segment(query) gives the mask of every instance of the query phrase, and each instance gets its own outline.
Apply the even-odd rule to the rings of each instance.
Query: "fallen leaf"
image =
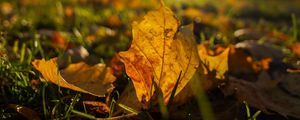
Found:
[[[105,94],[113,89],[112,82],[114,82],[116,78],[112,75],[110,68],[108,68],[103,64],[97,64],[93,66],[90,66],[82,62],[77,63],[75,64],[71,64],[66,68],[63,70],[59,71],[57,65],[57,58],[53,58],[47,61],[43,59],[41,60],[33,60],[32,65],[39,71],[40,71],[44,78],[49,82],[51,82],[62,87],[68,88],[77,91],[85,93],[88,93],[96,96],[103,97]]]
[[[240,74],[249,74],[257,72],[257,66],[256,66],[254,61],[251,55],[244,50],[240,48],[236,48],[235,46],[230,46],[229,61],[229,73],[237,75]]]
[[[282,59],[284,55],[283,54],[280,50],[276,49],[272,46],[273,45],[269,43],[265,43],[261,44],[257,42],[259,41],[253,40],[245,40],[245,41],[237,43],[235,46],[237,48],[241,48],[247,50],[255,60],[260,60],[264,58],[269,58],[281,60]]]
[[[269,68],[270,63],[274,60],[273,59],[279,58],[274,56],[271,58],[273,56],[271,55],[270,55],[271,57],[268,57],[269,55],[262,55],[264,54],[258,55],[261,53],[252,53],[255,52],[259,52],[258,50],[253,50],[255,49],[260,49],[255,47],[253,48],[246,48],[246,49],[239,47],[239,45],[237,46],[232,46],[230,47],[229,62],[229,69],[230,73],[232,73],[236,75],[239,74],[244,73],[249,74],[262,72],[260,71],[264,70],[268,70]],[[248,50],[250,49],[254,49],[249,51],[251,52],[249,54]],[[263,51],[267,49],[267,48],[265,49],[261,49],[261,51]],[[272,51],[271,47],[270,50]],[[256,58],[257,60],[254,59]]]
[[[216,72],[216,78],[219,79],[223,79],[225,78],[224,74],[228,71],[228,57],[230,48],[225,49],[222,53],[216,56],[210,56],[208,53],[207,47],[204,46],[206,45],[201,44],[199,45],[198,46],[198,51],[200,59],[202,63],[201,66],[202,64],[204,74],[207,74],[211,72]]]
[[[296,97],[296,98],[300,98],[300,74],[298,73],[290,73],[283,75],[277,77],[280,79],[282,79],[280,83],[280,88],[286,92],[290,95]]]
[[[178,33],[177,31],[179,27],[179,22],[170,9],[162,5],[158,10],[152,11],[150,12],[141,20],[133,22],[132,26],[133,40],[131,46],[128,51],[124,52],[120,52],[119,54],[125,65],[126,72],[133,82],[136,92],[139,101],[149,101],[152,95],[154,90],[152,82],[153,80],[161,90],[163,95],[164,102],[168,103],[171,93],[175,85],[178,78],[179,78],[179,84],[176,91],[175,96],[183,89],[183,87],[187,84],[194,74],[199,63],[199,58],[197,53],[197,49],[195,45],[195,41],[192,30],[188,27],[184,27],[180,28]],[[182,73],[180,77],[180,73]]]
[[[228,84],[221,88],[225,95],[235,95],[240,102],[245,101],[251,106],[256,107],[264,112],[269,113],[271,112],[267,110],[271,110],[277,112],[284,116],[290,116],[300,118],[300,101],[299,97],[295,95],[295,92],[298,92],[297,95],[300,95],[299,90],[299,86],[296,85],[297,84],[299,85],[299,75],[286,74],[282,74],[276,78],[272,79],[268,73],[263,72],[258,76],[258,80],[256,82],[252,82],[241,79],[238,79],[233,77],[229,77]],[[285,86],[286,90],[282,88]]]

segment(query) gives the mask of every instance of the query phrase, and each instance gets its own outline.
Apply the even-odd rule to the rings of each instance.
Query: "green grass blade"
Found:
[[[293,39],[294,41],[298,40],[297,35],[298,37],[298,32],[297,19],[295,14],[293,14],[291,15],[292,19],[292,21],[293,29],[292,27],[293,31]]]
[[[162,115],[162,119],[166,120],[169,119],[169,115],[167,106],[164,104],[163,96],[161,93],[159,96],[158,94],[158,99],[160,111]]]
[[[26,44],[24,42],[22,45],[20,57],[20,63],[23,63],[25,56]]]
[[[95,116],[81,112],[73,109],[70,111],[75,114],[89,119],[96,120],[97,118]]]
[[[249,107],[247,102],[245,101],[242,102],[245,104],[247,117],[248,118],[251,120],[250,118],[251,116]]]
[[[46,92],[45,94],[46,86],[48,85],[44,84],[43,83],[42,90],[42,100],[43,110],[44,118],[47,119],[48,113],[46,106],[46,100],[45,96]]]
[[[261,110],[259,110],[252,116],[253,120],[256,120],[257,116],[261,113]]]
[[[179,84],[179,79],[180,81],[182,71],[181,71],[176,81],[176,83],[171,93],[170,97],[167,107],[169,110],[171,106],[174,98],[175,96],[176,91]]]
[[[119,103],[117,103],[118,106],[126,110],[135,114],[138,114],[139,112],[123,104]]]

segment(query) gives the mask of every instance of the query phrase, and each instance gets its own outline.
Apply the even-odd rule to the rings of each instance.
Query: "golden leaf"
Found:
[[[116,79],[111,73],[111,72],[110,68],[108,68],[103,64],[99,64],[92,66],[90,66],[82,62],[71,64],[65,69],[61,71],[58,70],[57,63],[57,58],[52,58],[52,59],[45,61],[44,59],[40,60],[34,60],[32,63],[35,68],[39,71],[40,71],[44,78],[49,82],[51,82],[62,87],[68,88],[77,91],[85,93],[88,93],[97,96],[103,96],[109,91],[113,89],[113,87],[111,83]]]
[[[199,44],[201,45],[198,45],[200,59],[202,63],[201,66],[202,64],[204,74],[207,74],[211,72],[216,72],[216,78],[219,79],[223,79],[225,78],[224,75],[228,70],[228,57],[230,48],[226,48],[222,53],[216,56],[212,56],[208,55],[207,49],[204,44]]]
[[[191,28],[187,27],[183,27],[177,32],[180,23],[173,14],[173,13],[169,8],[162,6],[157,10],[148,13],[143,19],[132,23],[132,27],[133,39],[131,46],[128,51],[118,53],[125,64],[126,72],[133,82],[136,92],[139,101],[149,101],[154,89],[152,86],[152,79],[161,90],[163,95],[164,102],[167,103],[178,78],[179,78],[179,83],[175,95],[177,95],[183,88],[187,84],[194,74],[199,63],[199,59],[195,42]]]

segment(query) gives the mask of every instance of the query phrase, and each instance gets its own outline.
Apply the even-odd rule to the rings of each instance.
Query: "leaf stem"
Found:
[[[46,100],[45,96],[46,92],[45,94],[46,84],[43,84],[42,89],[42,97],[43,111],[45,119],[47,118],[47,112],[46,103],[45,98]]]

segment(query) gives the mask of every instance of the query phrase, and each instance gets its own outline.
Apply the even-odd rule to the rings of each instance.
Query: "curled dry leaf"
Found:
[[[290,116],[300,118],[300,106],[299,91],[299,87],[295,87],[295,83],[299,85],[299,75],[287,74],[283,74],[273,80],[267,72],[262,72],[259,76],[258,80],[256,82],[252,82],[241,79],[238,79],[233,77],[229,77],[228,85],[221,88],[225,95],[234,95],[241,101],[247,101],[250,105],[255,107],[269,114],[269,110],[275,111],[279,113],[284,116]]]
[[[68,67],[61,71],[58,70],[57,63],[57,58],[53,58],[47,61],[43,59],[41,60],[34,60],[32,63],[35,68],[39,71],[40,71],[43,76],[46,80],[62,87],[68,88],[77,91],[85,93],[88,93],[97,96],[104,96],[105,94],[113,89],[112,82],[114,82],[116,78],[112,75],[110,68],[108,68],[103,64],[97,64],[93,66],[90,66],[82,62],[81,62],[74,64],[70,64]]]
[[[131,46],[128,51],[118,53],[125,64],[126,72],[133,82],[136,92],[139,101],[149,101],[154,89],[152,86],[152,80],[161,89],[163,96],[164,102],[167,103],[178,78],[179,78],[179,84],[176,91],[175,96],[183,89],[183,87],[187,84],[194,74],[199,63],[199,58],[198,56],[194,38],[191,28],[187,27],[180,28],[178,33],[177,31],[179,27],[179,22],[174,15],[172,11],[168,8],[162,5],[158,10],[152,11],[147,14],[143,19],[135,22],[132,25],[133,40]]]

